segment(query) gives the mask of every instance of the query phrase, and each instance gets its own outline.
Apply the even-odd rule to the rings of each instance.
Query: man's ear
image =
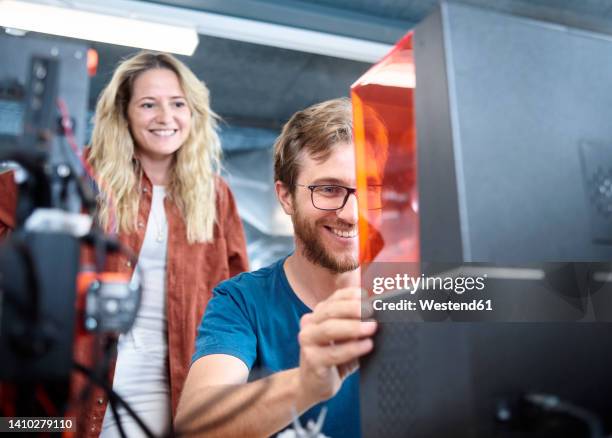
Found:
[[[293,215],[294,211],[293,202],[293,197],[291,193],[290,189],[286,184],[282,182],[277,180],[275,183],[275,190],[279,201],[283,209],[287,215]]]

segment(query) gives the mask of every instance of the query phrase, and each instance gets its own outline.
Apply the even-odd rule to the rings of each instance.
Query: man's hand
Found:
[[[361,290],[357,287],[338,290],[326,300],[319,303],[312,313],[304,315],[301,320],[301,329],[299,334],[300,356],[299,376],[302,389],[307,398],[316,403],[330,398],[338,392],[344,379],[358,368],[358,358],[371,351],[373,347],[372,336],[376,330],[377,326],[375,321],[362,322],[362,315]]]

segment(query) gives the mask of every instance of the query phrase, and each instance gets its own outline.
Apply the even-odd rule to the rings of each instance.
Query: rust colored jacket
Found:
[[[186,236],[186,228],[178,208],[166,197],[165,204],[168,226],[168,241],[166,277],[169,366],[169,379],[171,395],[172,415],[176,412],[180,395],[190,364],[195,344],[196,331],[214,287],[220,282],[248,269],[248,264],[244,234],[233,197],[226,183],[219,177],[217,181],[217,219],[214,229],[214,239],[207,243],[188,244]],[[136,232],[120,236],[120,240],[130,248],[135,254],[139,254],[143,241],[152,200],[152,184],[145,174],[143,179]],[[15,225],[15,215],[17,192],[12,173],[0,174],[0,236],[7,234]],[[95,387],[88,402],[86,429],[77,431],[77,436],[97,437],[100,433],[107,402],[104,392]],[[87,364],[92,362],[93,345],[89,337],[76,337],[74,355],[76,362]],[[134,268],[125,255],[112,255],[107,260],[106,270],[132,275]],[[77,397],[86,383],[85,378],[75,373],[71,391]],[[112,371],[109,379],[112,384]]]

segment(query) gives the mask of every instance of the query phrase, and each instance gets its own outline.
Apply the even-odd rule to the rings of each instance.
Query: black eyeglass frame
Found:
[[[305,185],[296,183],[295,186],[303,187],[308,188],[311,192],[311,202],[314,208],[324,211],[335,211],[340,210],[344,208],[348,200],[349,196],[356,193],[358,189],[335,184],[325,184]],[[336,208],[321,208],[316,206],[314,200],[314,190],[319,187],[336,187],[341,188],[346,190],[346,194],[342,203],[340,207]],[[382,207],[371,209],[376,210],[382,209]],[[382,187],[382,185],[374,185],[377,187]]]

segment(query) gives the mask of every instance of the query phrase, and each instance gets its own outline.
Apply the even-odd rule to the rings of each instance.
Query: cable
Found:
[[[109,402],[114,420],[115,420],[119,433],[122,438],[127,438],[127,437],[123,428],[123,427],[120,416],[118,413],[115,400],[113,399],[114,400],[109,400]]]
[[[122,397],[118,394],[102,379],[97,378],[94,374],[92,370],[74,361],[73,365],[76,370],[82,373],[90,379],[95,384],[103,389],[106,393],[109,399],[109,402],[116,403],[118,402],[136,422],[148,438],[156,438],[150,429]]]
[[[94,345],[94,349],[97,355],[94,359],[96,366],[91,372],[95,379],[101,381],[104,379],[104,375],[108,373],[110,363],[114,352],[115,352],[116,340],[113,338],[106,339],[106,345],[102,349],[98,348],[102,342],[102,334],[96,330],[93,341]],[[94,383],[94,379],[90,378],[87,384],[80,393],[77,399],[80,406],[80,410],[77,422],[81,426],[86,425],[86,408],[89,408],[88,402],[91,394],[92,388]],[[103,356],[99,357],[100,350],[103,350]]]

